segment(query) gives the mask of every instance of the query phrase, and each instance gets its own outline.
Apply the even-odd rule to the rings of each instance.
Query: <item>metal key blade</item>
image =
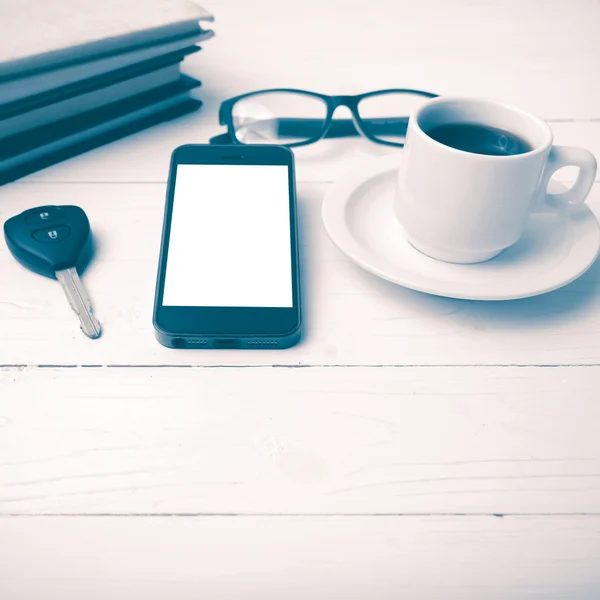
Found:
[[[83,285],[75,268],[61,270],[56,272],[56,276],[64,291],[74,312],[78,315],[81,329],[86,336],[93,339],[100,337],[101,333],[101,328],[100,324],[93,314],[91,303]]]

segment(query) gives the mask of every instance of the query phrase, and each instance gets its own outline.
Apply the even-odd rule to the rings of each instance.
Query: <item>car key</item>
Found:
[[[28,269],[59,281],[72,308],[79,318],[82,331],[87,336],[96,340],[101,334],[100,324],[93,314],[91,303],[78,275],[88,263],[91,254],[92,238],[89,221],[84,211],[76,206],[66,205],[64,206],[43,206],[25,211],[7,220],[4,225],[4,232],[7,245],[14,257]]]

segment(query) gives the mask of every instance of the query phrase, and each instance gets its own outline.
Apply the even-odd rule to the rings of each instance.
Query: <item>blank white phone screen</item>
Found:
[[[293,307],[288,167],[284,165],[200,165],[180,164],[177,168],[163,298],[163,306],[233,307]]]

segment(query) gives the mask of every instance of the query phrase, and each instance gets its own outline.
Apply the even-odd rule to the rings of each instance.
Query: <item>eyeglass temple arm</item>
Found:
[[[275,123],[277,127],[277,133],[282,137],[310,138],[319,136],[323,128],[323,119],[297,118],[280,118],[280,119],[260,120],[260,127],[268,127],[268,123]],[[384,117],[380,118],[363,118],[362,123],[367,126],[371,135],[403,135],[407,132],[408,117]],[[339,137],[356,136],[358,132],[352,119],[333,119],[325,137]],[[233,141],[229,132],[214,137],[209,140],[211,144],[227,144]]]
[[[283,137],[317,137],[323,129],[323,121],[319,119],[297,118],[281,118],[276,120],[278,124],[277,133]],[[382,117],[380,118],[361,118],[362,124],[368,128],[368,133],[372,135],[403,135],[407,132],[408,117]],[[333,119],[325,137],[343,137],[357,135],[358,131],[352,119]]]
[[[232,144],[234,141],[228,131],[225,133],[209,138],[209,144]]]

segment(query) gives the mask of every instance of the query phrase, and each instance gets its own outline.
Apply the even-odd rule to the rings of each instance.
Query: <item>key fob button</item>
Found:
[[[52,222],[61,219],[63,215],[60,208],[53,206],[47,206],[34,209],[25,212],[25,221],[32,225],[42,225],[47,222]]]
[[[59,225],[35,231],[32,235],[35,240],[44,243],[52,243],[59,242],[69,237],[71,230],[67,225]]]

